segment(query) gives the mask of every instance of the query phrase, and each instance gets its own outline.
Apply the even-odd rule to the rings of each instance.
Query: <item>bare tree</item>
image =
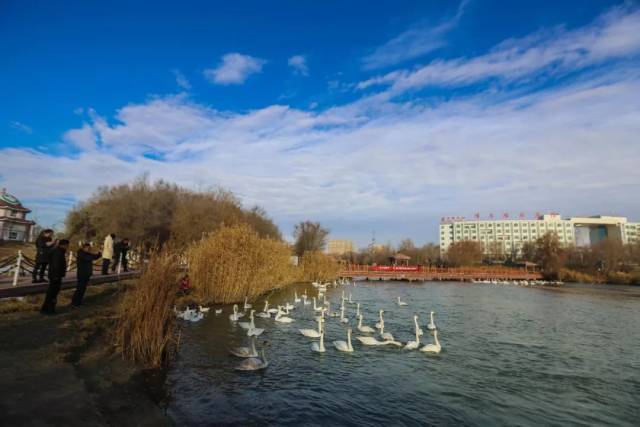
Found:
[[[329,234],[329,230],[321,226],[320,222],[314,222],[307,220],[295,225],[294,232],[295,243],[294,244],[294,248],[296,255],[301,256],[306,252],[311,251],[321,251],[325,248],[327,237]]]

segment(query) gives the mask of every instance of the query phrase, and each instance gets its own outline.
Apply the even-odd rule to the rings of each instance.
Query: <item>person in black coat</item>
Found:
[[[119,263],[121,263],[123,271],[126,272],[128,271],[128,265],[127,254],[130,248],[129,238],[124,238],[114,245],[114,258],[112,266],[112,272],[116,272],[115,271]]]
[[[78,307],[82,305],[83,297],[90,279],[93,273],[93,262],[101,257],[101,253],[99,252],[95,254],[91,252],[91,247],[89,243],[85,243],[77,253],[77,284],[76,289],[72,298],[71,307]]]
[[[32,274],[32,282],[36,283],[45,282],[44,277],[48,262],[48,254],[54,243],[52,236],[54,231],[50,229],[44,229],[39,235],[35,242],[36,250],[35,266],[34,266]]]
[[[65,239],[58,241],[57,245],[50,250],[48,260],[49,268],[48,272],[49,284],[43,305],[40,311],[44,314],[56,314],[55,307],[56,307],[57,297],[60,290],[62,280],[66,274],[66,252],[68,248],[69,241]]]

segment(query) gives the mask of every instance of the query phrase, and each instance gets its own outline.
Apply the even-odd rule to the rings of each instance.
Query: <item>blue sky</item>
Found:
[[[640,13],[637,3],[604,1],[520,2],[472,1],[369,2],[153,2],[0,2],[0,184],[31,206],[42,224],[59,225],[66,211],[100,185],[126,182],[145,172],[197,190],[221,185],[239,194],[246,205],[263,205],[288,235],[296,221],[309,218],[328,224],[334,238],[350,238],[364,246],[375,229],[377,241],[397,242],[408,235],[419,243],[436,240],[440,217],[527,213],[557,211],[567,214],[622,214],[640,220],[638,193],[640,149]]]

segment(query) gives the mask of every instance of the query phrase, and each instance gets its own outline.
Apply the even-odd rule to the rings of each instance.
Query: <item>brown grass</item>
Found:
[[[167,359],[170,350],[175,343],[175,317],[172,310],[177,298],[176,294],[180,272],[177,256],[166,249],[151,255],[148,265],[135,285],[125,292],[117,309],[117,324],[115,330],[116,343],[125,358],[136,363],[140,363],[149,367],[156,368],[163,366]]]
[[[338,276],[340,268],[338,263],[335,259],[320,252],[306,252],[300,259],[299,265],[302,271],[302,280],[310,282],[317,281],[326,281],[335,279]]]
[[[191,283],[194,289],[195,297],[204,303],[228,303],[241,301],[246,295],[250,300],[266,292],[295,282],[297,278],[295,267],[291,263],[291,250],[285,243],[269,238],[262,238],[248,225],[235,225],[223,227],[189,247],[187,254]]]

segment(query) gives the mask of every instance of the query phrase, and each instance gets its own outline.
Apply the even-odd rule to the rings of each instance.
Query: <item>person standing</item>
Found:
[[[76,289],[72,298],[71,307],[81,307],[86,288],[93,273],[93,262],[101,257],[101,253],[99,252],[95,254],[91,252],[91,245],[88,243],[84,243],[77,253],[77,284]]]
[[[46,229],[41,231],[35,242],[36,250],[36,254],[35,265],[32,274],[32,283],[40,283],[45,281],[44,278],[45,273],[48,263],[48,253],[54,243],[52,236],[54,231],[50,229]]]
[[[102,272],[101,270],[102,275],[108,275],[109,265],[114,254],[114,240],[116,236],[115,234],[110,234],[105,237],[103,245],[102,256]]]
[[[41,313],[49,315],[56,314],[55,308],[56,308],[57,297],[60,290],[62,280],[66,274],[66,252],[69,244],[69,240],[63,239],[58,242],[49,252],[48,260],[49,268],[48,272],[49,284],[43,305],[41,309]]]
[[[115,271],[120,262],[124,272],[128,272],[128,265],[127,254],[130,248],[129,238],[124,238],[114,245],[114,262],[112,268],[112,272],[116,272]]]

